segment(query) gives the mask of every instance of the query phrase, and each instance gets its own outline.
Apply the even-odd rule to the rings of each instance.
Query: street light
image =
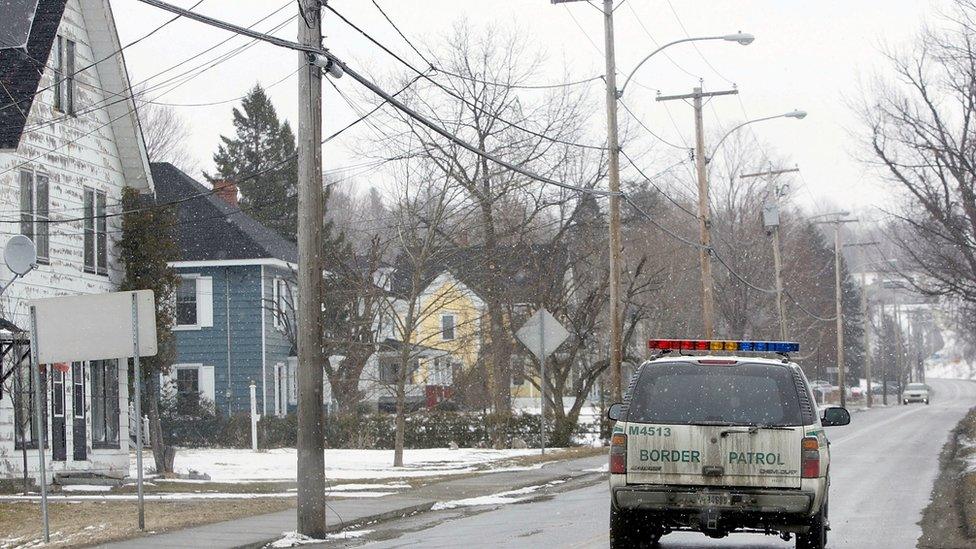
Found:
[[[748,120],[737,125],[727,132],[716,144],[712,150],[718,150],[723,142],[736,131],[747,125],[763,121],[773,120],[779,118],[790,118],[800,120],[804,119],[808,115],[807,111],[801,110],[793,110],[793,111],[782,114]],[[705,162],[709,162],[711,158],[707,157]]]
[[[611,194],[609,202],[610,260],[610,346],[611,351],[610,362],[611,380],[615,398],[621,395],[622,323],[620,308],[620,284],[621,262],[619,155],[617,112],[617,102],[622,97],[627,85],[636,72],[645,62],[658,53],[669,47],[680,43],[713,40],[731,41],[743,45],[751,44],[756,39],[752,34],[739,33],[715,36],[691,37],[673,41],[659,47],[644,58],[631,72],[620,89],[616,88],[616,72],[613,31],[613,0],[604,0],[605,45],[606,61],[606,96],[609,156],[608,169],[609,189]]]
[[[755,36],[751,34],[739,32],[739,33],[717,36],[693,37],[676,40],[663,45],[652,52],[639,62],[627,77],[622,87],[615,92],[618,99],[622,97],[627,85],[639,68],[652,57],[663,50],[669,47],[680,43],[702,41],[719,40],[735,42],[743,46],[751,44],[755,40]]]

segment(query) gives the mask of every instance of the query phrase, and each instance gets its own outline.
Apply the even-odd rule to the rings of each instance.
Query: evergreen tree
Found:
[[[233,108],[233,122],[236,132],[234,137],[221,136],[222,143],[213,158],[218,172],[214,175],[206,175],[210,182],[226,179],[232,180],[238,184],[241,193],[240,208],[255,219],[290,240],[295,241],[297,236],[297,166],[295,138],[288,121],[280,122],[271,100],[260,85],[255,85],[244,98],[240,109]]]

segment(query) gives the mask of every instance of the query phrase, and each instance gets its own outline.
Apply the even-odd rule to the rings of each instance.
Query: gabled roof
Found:
[[[297,264],[297,248],[294,244],[225,201],[205,186],[169,163],[151,163],[157,203],[168,203],[177,202],[178,223],[176,233],[177,241],[181,251],[181,261],[198,261],[274,259]]]
[[[30,111],[60,24],[67,0],[39,0],[31,28],[26,50],[18,48],[0,48],[0,150],[15,150],[18,146],[22,132],[27,122],[26,115]]]

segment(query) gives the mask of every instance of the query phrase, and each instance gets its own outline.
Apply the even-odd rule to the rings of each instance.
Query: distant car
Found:
[[[907,405],[911,402],[924,402],[927,406],[930,402],[930,391],[928,385],[921,383],[911,383],[906,386],[902,398],[903,403]]]

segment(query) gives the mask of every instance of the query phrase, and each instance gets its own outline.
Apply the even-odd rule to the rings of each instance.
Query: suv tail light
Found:
[[[820,475],[820,466],[819,439],[816,437],[804,437],[801,443],[801,478],[818,478]]]
[[[609,472],[612,474],[626,474],[626,468],[627,436],[622,433],[617,433],[612,435],[609,456]]]

